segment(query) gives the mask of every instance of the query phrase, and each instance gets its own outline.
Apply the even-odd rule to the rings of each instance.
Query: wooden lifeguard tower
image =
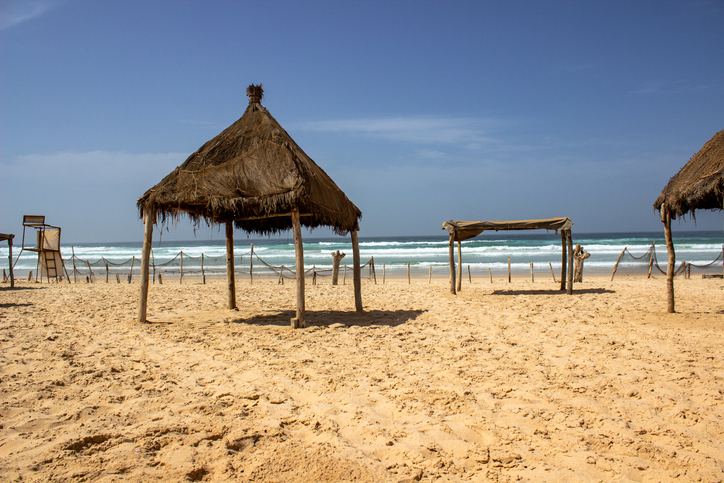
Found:
[[[15,264],[25,250],[38,253],[38,259],[36,275],[36,282],[39,278],[45,277],[49,283],[51,278],[55,278],[57,281],[62,280],[63,273],[70,284],[70,281],[60,251],[60,242],[61,228],[56,226],[45,224],[45,215],[23,215],[23,236],[21,250],[16,259]],[[36,233],[36,246],[26,246],[26,228],[34,229]]]

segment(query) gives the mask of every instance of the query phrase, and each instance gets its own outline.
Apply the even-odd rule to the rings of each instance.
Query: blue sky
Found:
[[[63,227],[64,242],[141,241],[143,232],[135,201],[203,144],[239,118],[248,104],[244,88],[253,82],[265,85],[264,105],[312,159],[326,171],[363,213],[360,236],[438,235],[444,220],[499,220],[569,216],[576,232],[663,230],[651,205],[667,182],[724,124],[724,1],[280,1],[4,0],[0,5],[0,232],[22,233],[22,214],[45,214],[48,222]],[[695,221],[674,222],[674,229],[723,230],[722,212],[701,212]],[[194,231],[184,220],[164,234],[165,239],[224,238],[217,230]],[[312,236],[328,236],[327,230],[314,230]]]

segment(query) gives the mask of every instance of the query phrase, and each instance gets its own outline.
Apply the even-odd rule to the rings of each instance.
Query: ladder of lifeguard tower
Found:
[[[56,278],[57,281],[58,276],[56,263],[55,256],[55,252],[49,251],[43,251],[45,263],[47,281],[49,282],[51,277]]]

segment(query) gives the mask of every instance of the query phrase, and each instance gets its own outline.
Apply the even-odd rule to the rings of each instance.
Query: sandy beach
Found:
[[[597,277],[576,285],[573,297],[559,292],[552,280],[465,280],[461,294],[451,296],[445,278],[387,279],[385,285],[363,280],[364,314],[355,314],[352,285],[331,286],[328,279],[307,288],[308,329],[291,330],[289,320],[294,314],[294,283],[278,285],[276,280],[237,281],[238,312],[226,309],[225,280],[170,280],[150,286],[148,325],[136,323],[138,283],[40,284],[19,281],[15,289],[0,285],[0,481],[190,481],[319,482],[488,481],[574,482],[583,481],[723,481],[724,475],[724,282],[720,279],[676,279],[678,314],[666,314],[665,278]]]

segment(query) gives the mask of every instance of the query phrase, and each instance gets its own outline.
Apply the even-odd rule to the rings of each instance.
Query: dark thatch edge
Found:
[[[329,226],[340,236],[359,229],[358,222],[362,214],[333,181],[293,140],[289,135],[259,102],[263,95],[262,85],[247,88],[250,102],[242,117],[221,133],[206,143],[159,183],[139,198],[137,204],[141,218],[146,210],[154,209],[156,223],[163,226],[170,221],[177,222],[181,216],[188,216],[196,227],[204,221],[211,226],[233,221],[236,228],[261,235],[275,234],[292,228],[291,211],[297,208],[301,215],[301,225],[311,228]]]
[[[677,216],[683,216],[688,213],[695,219],[695,210],[722,210],[724,201],[724,129],[714,135],[689,161],[679,172],[672,177],[653,205],[655,210],[661,211],[663,207],[671,214],[673,219]]]

